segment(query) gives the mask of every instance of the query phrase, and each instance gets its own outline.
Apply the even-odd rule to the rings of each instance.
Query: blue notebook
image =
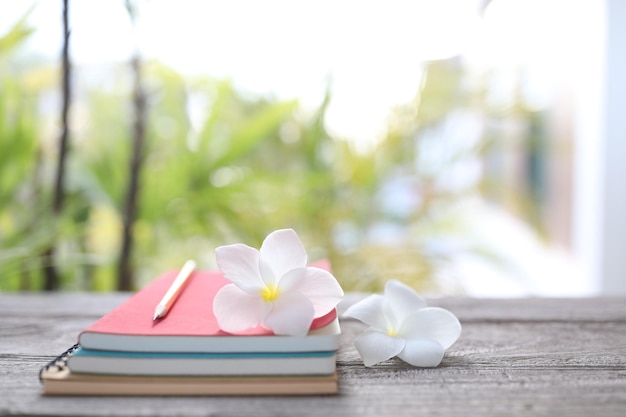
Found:
[[[217,376],[256,375],[330,375],[336,371],[336,351],[308,352],[212,353],[152,353],[91,350],[82,348],[78,348],[68,359],[67,364],[72,373],[83,373],[117,375]]]

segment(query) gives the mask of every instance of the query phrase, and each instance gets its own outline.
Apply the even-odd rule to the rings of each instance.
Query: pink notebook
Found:
[[[335,309],[323,317],[315,319],[307,336],[277,336],[260,326],[236,335],[231,335],[220,330],[212,311],[212,299],[219,289],[229,283],[218,271],[195,271],[166,317],[161,320],[151,320],[154,308],[170,286],[178,271],[170,271],[148,285],[122,304],[85,329],[79,336],[79,342],[82,347],[89,349],[138,352],[300,352],[329,351],[338,349],[340,330]],[[328,262],[315,265],[328,268]]]

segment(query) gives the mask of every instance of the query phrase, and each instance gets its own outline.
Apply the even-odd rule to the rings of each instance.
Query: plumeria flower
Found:
[[[445,309],[434,307],[427,307],[424,299],[407,286],[395,280],[386,283],[383,295],[377,294],[371,295],[347,309],[344,316],[357,319],[370,326],[355,341],[355,345],[365,365],[369,367],[397,356],[411,365],[421,367],[433,367],[439,365],[444,355],[444,351],[457,340],[461,332],[460,322],[452,313]]]
[[[236,333],[261,325],[279,335],[303,335],[307,334],[314,319],[328,314],[343,297],[343,290],[333,275],[329,272],[320,268],[307,266],[307,256],[304,246],[294,230],[290,229],[276,230],[268,235],[259,250],[243,244],[237,244],[218,247],[216,251],[217,265],[222,274],[231,282],[220,289],[213,300],[213,310],[221,329],[230,333]]]

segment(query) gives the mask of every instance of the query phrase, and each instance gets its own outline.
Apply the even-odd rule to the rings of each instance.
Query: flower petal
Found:
[[[386,283],[384,293],[385,297],[388,301],[390,309],[394,317],[393,321],[395,326],[403,322],[406,317],[418,309],[426,307],[426,301],[420,296],[410,287],[396,280],[391,280]]]
[[[262,323],[271,310],[271,303],[266,303],[258,296],[252,295],[240,289],[234,284],[227,284],[218,291],[213,300],[213,311],[216,318],[221,329],[230,333],[236,333],[248,329],[256,327]]]
[[[288,292],[280,294],[274,303],[271,311],[263,323],[264,327],[268,328],[278,335],[286,335],[303,336],[307,334],[310,329],[314,316],[314,309],[312,303],[303,295],[297,292]]]
[[[296,291],[308,298],[313,305],[315,312],[315,317],[320,317],[328,313],[337,305],[344,295],[343,290],[333,275],[329,272],[320,268],[310,267],[305,267],[292,270],[282,277],[278,287],[281,292],[287,292]]]
[[[256,292],[264,286],[259,269],[259,251],[249,246],[242,244],[232,244],[234,245],[221,246],[215,249],[216,259],[218,267],[221,272],[226,278],[245,291],[252,292]]]
[[[405,346],[405,340],[401,338],[388,336],[387,334],[372,330],[367,330],[354,340],[355,346],[359,353],[363,361],[365,366],[370,367],[389,359],[399,354]]]
[[[291,229],[282,229],[270,233],[265,239],[260,249],[260,269],[263,280],[268,285],[276,285],[281,278],[288,272],[294,269],[305,267],[307,263],[307,254],[303,245],[295,231]]]
[[[388,324],[385,318],[383,307],[385,300],[383,296],[379,294],[373,294],[358,302],[349,307],[344,313],[343,316],[359,320],[377,330],[383,332],[387,332],[388,328]]]
[[[407,339],[429,339],[439,343],[446,349],[450,347],[458,338],[461,332],[461,324],[455,315],[449,311],[442,308],[434,307],[426,307],[411,314],[405,319],[398,333]]]
[[[444,355],[444,350],[443,346],[435,341],[427,339],[418,339],[414,340],[407,340],[403,351],[398,356],[406,362],[414,366],[421,367],[435,367],[439,365]]]

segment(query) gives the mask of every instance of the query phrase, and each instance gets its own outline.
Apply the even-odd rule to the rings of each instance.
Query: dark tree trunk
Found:
[[[138,52],[132,60],[132,66],[134,77],[134,96],[133,100],[134,110],[134,120],[132,134],[132,153],[130,161],[129,180],[123,215],[123,227],[121,249],[118,272],[118,290],[125,291],[131,290],[133,286],[133,276],[132,255],[134,242],[132,228],[137,216],[137,208],[140,186],[140,176],[142,167],[145,144],[146,110],[146,97],[143,89],[141,61]]]
[[[52,209],[55,218],[59,216],[63,209],[64,197],[65,172],[69,150],[69,114],[71,102],[71,66],[69,52],[70,35],[68,14],[69,12],[69,0],[63,0],[63,27],[64,33],[62,55],[62,93],[61,134],[59,142],[59,148],[58,161],[55,179]],[[43,259],[44,289],[50,291],[58,289],[59,285],[59,274],[55,267],[54,262],[55,247],[53,242],[42,254]]]

